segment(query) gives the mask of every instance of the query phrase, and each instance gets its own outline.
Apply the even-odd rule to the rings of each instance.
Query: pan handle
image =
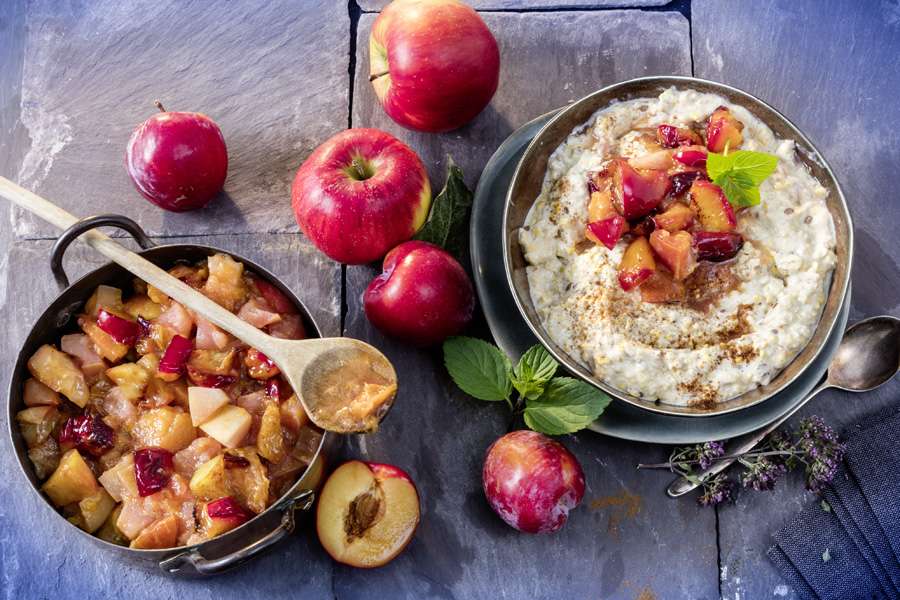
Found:
[[[154,244],[140,226],[130,218],[121,215],[107,214],[81,219],[64,231],[58,238],[51,251],[51,269],[55,279],[61,290],[69,288],[69,281],[62,264],[64,254],[70,244],[82,234],[92,229],[103,226],[112,226],[122,229],[131,234],[140,247],[145,250],[152,248]]]
[[[277,527],[259,539],[240,549],[221,557],[213,559],[207,559],[196,549],[183,552],[161,561],[159,565],[166,573],[174,575],[215,575],[245,563],[263,551],[281,540],[293,531],[295,524],[295,510],[306,511],[312,507],[315,494],[312,490],[305,490],[297,496],[285,500],[280,506],[283,510],[281,521]]]

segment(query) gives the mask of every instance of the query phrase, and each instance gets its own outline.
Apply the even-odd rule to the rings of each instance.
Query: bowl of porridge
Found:
[[[852,222],[842,191],[829,166],[807,138],[781,114],[755,97],[726,85],[685,77],[648,77],[603,88],[565,108],[545,125],[524,152],[510,186],[504,215],[503,250],[508,281],[519,310],[534,334],[568,370],[618,399],[654,412],[691,416],[722,414],[760,403],[793,382],[821,352],[848,292],[853,242]]]

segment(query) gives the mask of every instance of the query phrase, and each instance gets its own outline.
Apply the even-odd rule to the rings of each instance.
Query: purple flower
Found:
[[[698,503],[703,506],[715,506],[725,502],[729,502],[734,500],[735,485],[733,481],[727,478],[723,472],[704,482],[702,487],[703,492],[698,498]]]
[[[723,442],[711,441],[698,446],[697,454],[701,470],[707,469],[719,458],[726,454]]]
[[[840,442],[836,433],[818,416],[811,416],[801,421],[798,430],[799,439],[797,443],[797,450],[807,457],[805,473],[806,477],[806,487],[811,491],[818,493],[833,479],[842,461],[845,449],[845,445]]]
[[[773,462],[765,457],[760,457],[753,461],[744,462],[747,469],[741,476],[741,482],[744,488],[751,487],[757,491],[772,491],[778,478],[788,470],[783,464]]]

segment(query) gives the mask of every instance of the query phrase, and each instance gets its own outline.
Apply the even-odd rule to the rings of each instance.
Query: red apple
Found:
[[[126,165],[128,173],[138,190],[147,200],[164,209],[179,212],[201,208],[222,190],[227,173],[228,161],[226,146],[221,130],[215,122],[204,114],[191,112],[168,112],[157,102],[160,112],[152,116],[136,129],[129,140],[126,151]]]
[[[324,548],[336,561],[353,566],[367,568],[382,566],[400,554],[411,540],[418,525],[420,514],[419,499],[415,486],[406,472],[394,466],[353,460],[343,464],[328,478],[319,497],[316,516],[316,526],[318,537]]]
[[[456,0],[394,0],[380,14],[374,22],[369,41],[370,55],[370,77],[377,95],[388,115],[399,124],[410,129],[431,132],[445,132],[460,127],[478,115],[491,100],[498,86],[500,60],[497,42],[479,15],[470,7]]]
[[[576,458],[561,444],[542,434],[533,431],[521,430],[507,434],[499,439],[488,449],[483,468],[483,486],[488,502],[496,513],[509,525],[521,531],[532,533],[556,532],[565,524],[569,511],[577,506],[583,498],[585,487],[584,475]]]
[[[377,129],[355,128],[338,133],[314,150],[297,172],[292,188],[292,206],[300,228],[320,250],[334,260],[350,264],[363,264],[379,259],[393,247],[411,237],[423,224],[428,214],[431,200],[431,189],[424,165],[414,151],[393,136]]]
[[[384,259],[383,272],[370,283],[364,294],[364,306],[367,317],[377,328],[387,334],[420,346],[435,344],[461,331],[471,319],[474,308],[473,287],[465,270],[449,253],[430,243],[419,241],[409,241],[394,248]]]

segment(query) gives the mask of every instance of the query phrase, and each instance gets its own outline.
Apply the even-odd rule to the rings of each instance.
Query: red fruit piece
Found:
[[[613,180],[613,204],[619,213],[629,221],[635,220],[652,212],[661,202],[669,190],[669,178],[665,171],[639,171],[631,167],[625,159],[615,159],[612,166]]]
[[[627,247],[620,263],[618,271],[618,278],[621,288],[625,291],[629,291],[638,286],[655,272],[656,266],[651,247],[646,238],[637,236]]]
[[[694,217],[694,213],[692,209],[686,205],[680,202],[676,202],[665,211],[652,217],[656,228],[663,229],[670,232],[686,229],[693,223]]]
[[[713,152],[720,153],[724,151],[727,145],[730,151],[739,148],[743,140],[742,132],[744,125],[732,115],[731,111],[726,107],[720,105],[712,114],[709,118],[707,126],[707,148]]]
[[[251,348],[246,351],[244,358],[244,363],[250,376],[255,379],[269,379],[279,374],[280,371],[273,361],[263,353],[253,348]]]
[[[605,219],[587,224],[587,236],[591,241],[601,244],[612,250],[622,236],[628,229],[627,221],[622,216],[617,215]]]
[[[276,400],[282,400],[284,395],[284,383],[278,376],[268,379],[265,383],[266,394],[270,397]]]
[[[255,516],[250,512],[244,508],[232,497],[226,496],[210,502],[206,505],[206,511],[209,517],[219,519],[236,519],[244,522]]]
[[[296,308],[293,302],[276,287],[273,284],[258,278],[255,281],[256,286],[260,293],[273,310],[279,313],[286,314],[293,314],[297,312]]]
[[[193,341],[179,335],[175,335],[168,345],[159,364],[158,369],[161,373],[182,374],[185,372],[185,366],[193,350]]]
[[[670,176],[670,196],[675,197],[680,196],[692,186],[693,182],[699,179],[705,179],[705,175],[699,171],[686,171],[684,172],[676,173]]]
[[[682,128],[667,124],[658,126],[656,135],[658,143],[666,148],[673,148],[684,145],[702,144],[702,140],[698,134],[687,128]]]
[[[683,231],[672,233],[662,229],[658,229],[651,234],[649,244],[662,262],[671,271],[674,278],[679,281],[684,280],[696,267],[696,258],[692,244],[692,237],[690,233]]]
[[[134,451],[134,464],[137,487],[140,496],[145,497],[162,490],[169,482],[173,469],[173,454],[169,451],[162,448],[144,448]]]
[[[680,281],[675,280],[669,272],[662,270],[657,270],[654,274],[641,285],[640,290],[642,301],[652,303],[682,303],[686,298],[686,286]]]
[[[674,152],[673,156],[674,160],[688,167],[702,167],[706,164],[708,154],[706,148],[699,146],[689,146],[680,148]]]
[[[720,187],[708,181],[698,179],[692,185],[690,190],[691,204],[697,214],[702,230],[709,231],[731,231],[736,228],[737,222],[733,209],[723,191]]]
[[[237,376],[206,373],[200,371],[189,365],[186,368],[188,377],[193,384],[200,387],[218,388],[221,389],[234,384],[237,380]]]
[[[70,444],[76,448],[97,457],[103,454],[114,446],[116,437],[114,430],[110,427],[97,415],[81,415],[68,418],[59,434],[59,443],[64,446]]]
[[[656,226],[653,218],[648,216],[641,219],[632,226],[630,231],[634,235],[647,237],[655,230]]]
[[[131,320],[116,314],[104,308],[100,308],[98,312],[97,321],[97,326],[103,331],[111,336],[116,342],[130,346],[134,344],[140,333],[140,328],[137,322]]]
[[[693,233],[693,244],[699,260],[705,260],[715,262],[725,261],[732,258],[739,252],[743,245],[744,240],[740,234],[732,232],[717,232],[701,231]]]

